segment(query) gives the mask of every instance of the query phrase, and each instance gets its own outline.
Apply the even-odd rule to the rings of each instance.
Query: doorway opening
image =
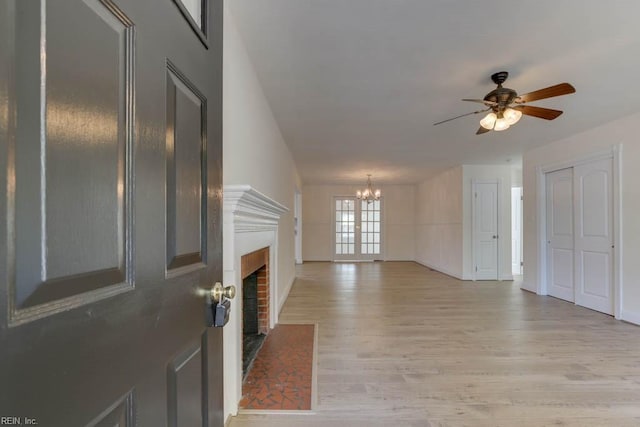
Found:
[[[512,187],[511,208],[511,222],[512,230],[511,234],[512,244],[512,274],[515,276],[523,274],[523,196],[522,187]]]

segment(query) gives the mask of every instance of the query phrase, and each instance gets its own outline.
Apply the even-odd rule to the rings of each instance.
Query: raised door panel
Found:
[[[477,222],[477,231],[483,233],[497,233],[497,192],[493,189],[497,186],[494,184],[478,184],[478,210],[479,218]]]
[[[131,56],[132,24],[112,3],[89,0],[78,4],[60,3],[17,2],[15,43],[16,71],[16,134],[13,157],[9,158],[10,181],[15,184],[8,195],[13,239],[7,240],[10,263],[16,268],[11,285],[11,322],[20,323],[103,298],[131,288],[131,170],[130,154],[132,129],[130,97],[133,85]],[[88,33],[83,43],[75,43],[74,38],[83,33]]]
[[[477,262],[479,275],[488,274],[492,274],[495,270],[496,263],[497,261],[495,251],[495,243],[491,240],[487,240],[478,244],[479,250]]]
[[[572,179],[569,173],[563,173],[563,175],[557,176],[552,184],[551,191],[551,199],[552,213],[550,219],[551,238],[560,238],[565,237],[571,239],[573,238],[573,187]]]
[[[550,285],[553,290],[553,296],[567,300],[573,301],[574,286],[573,267],[573,251],[569,249],[557,248],[550,248],[550,260],[549,267],[551,271],[550,280]]]
[[[612,296],[609,287],[611,274],[610,261],[610,257],[608,253],[585,251],[581,251],[580,255],[581,259],[581,264],[583,271],[580,291],[586,297],[594,297],[598,299],[607,300]]]
[[[93,420],[87,424],[87,427],[131,427],[135,426],[135,413],[133,391],[128,393],[108,408],[101,414]]]
[[[206,186],[206,98],[173,63],[168,62],[167,79],[167,108],[166,154],[167,162],[166,174],[167,264],[167,271],[182,269],[187,266],[202,266],[206,250]]]
[[[598,169],[584,173],[582,176],[578,175],[581,200],[579,202],[581,206],[579,211],[580,217],[578,236],[586,238],[601,238],[610,239],[610,210],[607,202],[611,200],[610,189],[610,172],[606,170]],[[583,168],[576,168],[576,174],[582,173]]]
[[[167,368],[167,418],[169,427],[201,427],[204,420],[208,420],[207,409],[207,398],[206,394],[207,386],[204,382],[207,377],[206,351],[207,347],[207,334],[205,333],[200,341],[192,345],[172,361]]]

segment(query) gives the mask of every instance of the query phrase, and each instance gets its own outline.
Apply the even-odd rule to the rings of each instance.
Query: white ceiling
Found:
[[[304,183],[362,183],[371,172],[375,184],[419,183],[435,172],[458,164],[503,164],[520,162],[523,152],[640,110],[640,0],[539,0],[533,1],[481,0],[231,0],[231,10],[280,129],[293,154]],[[576,94],[530,103],[566,111],[553,122],[526,116],[508,131],[475,135],[481,115],[470,116],[436,126],[432,123],[482,108],[480,104],[462,102],[461,98],[481,98],[495,87],[489,75],[504,69],[511,74],[505,85],[522,94],[565,81],[575,85]]]

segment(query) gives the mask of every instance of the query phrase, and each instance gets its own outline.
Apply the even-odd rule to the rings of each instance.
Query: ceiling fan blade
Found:
[[[483,134],[492,131],[489,129],[487,129],[481,126],[480,126],[476,134],[477,135]]]
[[[521,95],[516,98],[515,102],[519,103],[530,102],[543,99],[574,93],[577,91],[575,89],[571,84],[567,83],[562,83],[556,85],[535,91]]]
[[[472,102],[486,104],[484,105],[490,106],[494,106],[498,104],[496,102],[479,99],[462,99],[462,101]]]
[[[492,108],[486,108],[488,109],[480,110],[468,113],[451,118],[435,123],[433,124],[436,125],[440,124],[450,121],[463,117],[488,111]]]
[[[517,106],[511,107],[522,112],[523,114],[540,118],[548,120],[552,120],[556,118],[561,115],[563,111],[551,109],[532,106],[526,105],[521,105]]]

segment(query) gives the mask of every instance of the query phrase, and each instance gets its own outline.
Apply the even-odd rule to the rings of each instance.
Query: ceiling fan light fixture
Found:
[[[493,129],[497,119],[497,115],[492,112],[488,114],[481,120],[480,121],[480,125],[484,128],[489,130]]]
[[[502,131],[507,129],[511,126],[506,118],[498,118],[495,122],[495,124],[493,130],[496,131]]]
[[[503,116],[509,125],[513,125],[519,121],[523,114],[521,111],[510,108],[506,108],[503,113]]]

